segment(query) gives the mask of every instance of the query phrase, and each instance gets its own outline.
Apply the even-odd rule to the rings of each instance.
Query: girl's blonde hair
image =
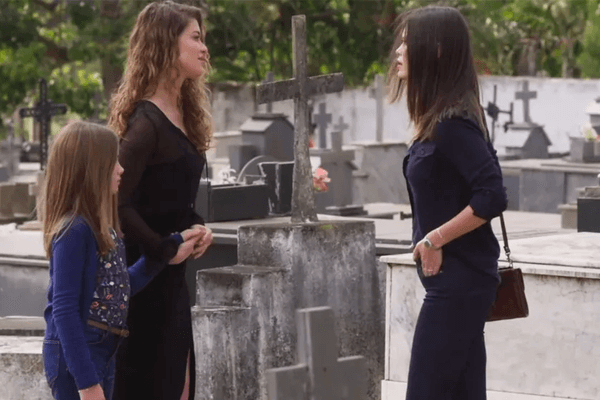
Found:
[[[156,90],[160,78],[178,75],[179,37],[192,20],[197,20],[201,30],[202,40],[206,38],[200,9],[192,6],[166,1],[152,3],[145,7],[138,16],[130,37],[126,71],[121,84],[112,97],[110,107],[109,126],[123,139],[128,127],[128,120],[140,100],[151,97]],[[186,79],[181,88],[178,104],[182,112],[185,128],[191,141],[201,153],[209,148],[213,127],[213,120],[210,111],[210,93],[206,84],[207,71],[197,80]]]
[[[43,218],[43,237],[46,254],[50,259],[52,242],[60,232],[69,227],[75,216],[80,216],[88,223],[94,234],[100,253],[104,255],[116,245],[110,234],[110,227],[120,234],[117,210],[117,195],[111,191],[112,176],[118,155],[118,137],[113,131],[103,126],[93,123],[78,121],[66,125],[55,138],[49,154],[45,180],[43,186],[41,207],[40,211]]]

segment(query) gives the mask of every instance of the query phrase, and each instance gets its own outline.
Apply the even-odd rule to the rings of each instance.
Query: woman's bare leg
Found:
[[[190,355],[188,350],[188,352],[186,366],[185,379],[183,391],[180,400],[188,400],[189,396],[190,380]]]

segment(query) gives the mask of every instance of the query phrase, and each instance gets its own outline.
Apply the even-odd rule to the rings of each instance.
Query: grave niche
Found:
[[[242,137],[241,141],[243,145],[251,145],[255,147],[257,155],[271,156],[280,161],[292,161],[294,158],[294,127],[288,120],[284,114],[255,114],[241,125],[240,129]]]

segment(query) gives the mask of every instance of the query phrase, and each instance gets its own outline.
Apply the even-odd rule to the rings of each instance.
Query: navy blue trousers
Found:
[[[448,277],[442,276],[423,278],[420,272],[421,279],[426,289],[426,295],[416,324],[410,362],[406,400],[486,400],[486,355],[484,337],[484,328],[486,315],[494,301],[496,288],[494,282],[488,283],[482,287],[463,291],[451,290],[435,284],[436,279],[442,281]]]
[[[121,337],[105,330],[86,325],[85,330],[85,336],[86,340],[96,372],[100,379],[106,400],[111,400],[114,384],[116,351],[122,339]],[[73,377],[68,370],[62,348],[61,343],[57,340],[51,340],[45,339],[43,346],[43,354],[45,375],[52,392],[53,397],[57,400],[79,400],[80,398],[76,384]]]

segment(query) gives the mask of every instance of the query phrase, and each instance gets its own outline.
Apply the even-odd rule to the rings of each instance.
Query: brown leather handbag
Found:
[[[488,321],[493,321],[527,317],[529,314],[528,304],[525,294],[525,290],[522,272],[520,268],[514,268],[512,259],[510,257],[510,252],[506,230],[503,216],[501,213],[500,219],[502,230],[505,251],[509,266],[498,270],[501,281],[496,292],[496,299],[490,310],[486,319]]]

